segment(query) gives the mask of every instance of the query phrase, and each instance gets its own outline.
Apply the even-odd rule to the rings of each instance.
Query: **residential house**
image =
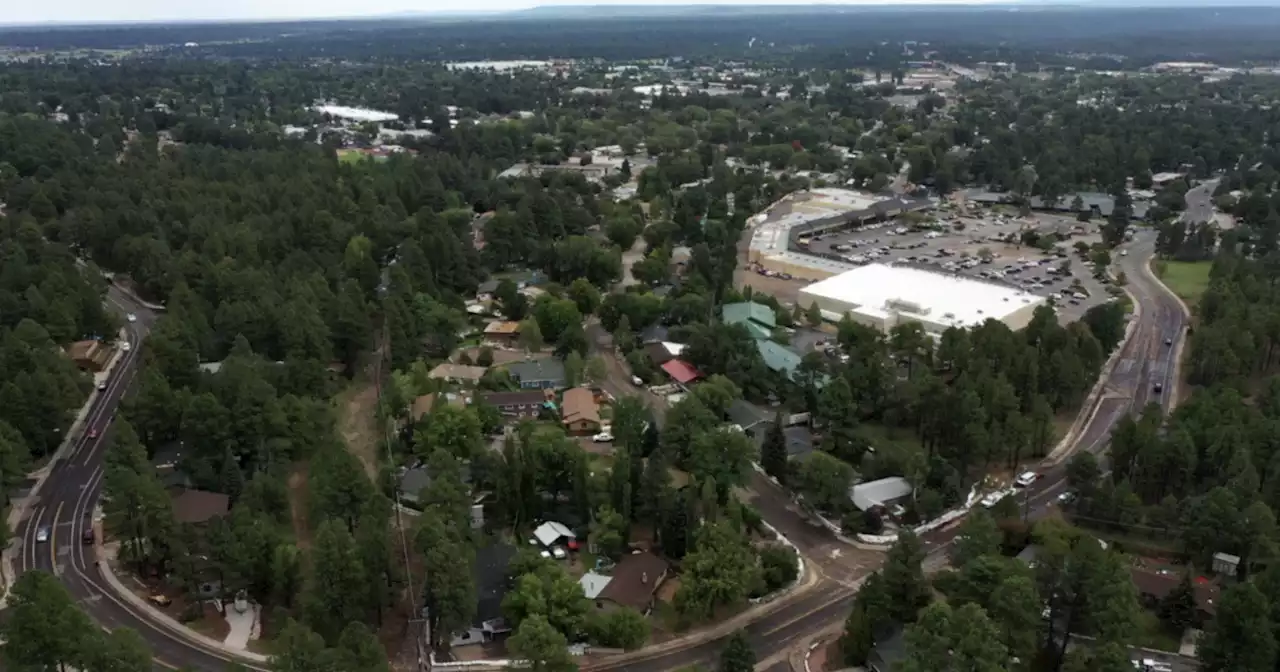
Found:
[[[561,523],[553,521],[547,521],[538,526],[534,532],[534,539],[542,546],[549,549],[554,546],[569,545],[576,545],[576,532]]]
[[[771,337],[774,330],[777,326],[776,319],[773,309],[766,305],[754,302],[743,302],[724,305],[721,310],[722,321],[726,324],[742,324],[756,339],[767,339]]]
[[[401,475],[397,487],[400,500],[407,504],[416,505],[419,501],[421,493],[429,486],[431,479],[424,465],[414,468],[408,469]]]
[[[486,372],[485,367],[464,365],[445,362],[432,369],[429,373],[429,377],[433,379],[444,380],[455,383],[476,385]]]
[[[546,395],[542,390],[524,390],[507,392],[489,392],[481,393],[478,398],[484,402],[497,408],[506,420],[515,421],[538,418],[548,402]]]
[[[503,618],[501,604],[509,588],[508,567],[517,550],[512,546],[503,544],[495,544],[476,549],[474,568],[474,581],[477,599],[477,608],[471,624],[466,630],[454,633],[449,646],[456,647],[485,643],[510,632],[511,628]]]
[[[609,576],[610,580],[600,589],[595,598],[597,608],[604,609],[623,607],[628,607],[646,614],[652,609],[656,592],[666,577],[670,567],[666,560],[650,552],[636,552],[622,558],[614,567]]]
[[[185,490],[191,486],[191,481],[182,467],[184,454],[182,443],[176,441],[159,448],[152,458],[151,463],[157,478],[166,489],[176,491]]]
[[[96,373],[105,370],[114,352],[110,346],[99,340],[83,340],[72,343],[67,349],[67,354],[78,367],[82,370]]]
[[[740,399],[732,402],[726,411],[731,422],[739,426],[747,433],[753,435],[762,435],[772,423],[773,416],[757,406]]]
[[[479,284],[476,294],[476,299],[483,302],[494,300],[494,295],[500,283],[498,280],[491,279]]]
[[[702,374],[691,364],[681,359],[671,359],[660,366],[673,380],[682,385],[687,385],[701,378]]]
[[[1147,608],[1158,609],[1166,597],[1176,590],[1188,568],[1178,567],[1148,566],[1140,562],[1129,570],[1140,599]],[[1222,587],[1216,580],[1202,576],[1192,575],[1192,586],[1198,622],[1204,623],[1212,619],[1216,614],[1216,606],[1221,596]]]
[[[657,366],[661,366],[667,362],[680,356],[686,348],[686,345],[665,341],[646,343],[643,349],[650,361]]]
[[[181,489],[171,494],[173,517],[176,522],[184,524],[201,525],[215,518],[224,516],[230,511],[230,497],[224,494],[192,489]]]
[[[771,370],[781,374],[789,380],[793,380],[802,360],[801,356],[788,348],[770,340],[761,339],[756,341],[758,351],[767,367]]]
[[[583,591],[584,596],[589,600],[596,600],[601,593],[612,579],[612,576],[597,573],[594,571],[588,571],[579,579],[579,584]]]
[[[657,343],[667,341],[669,331],[667,327],[659,325],[652,325],[639,333],[638,338],[642,344]]]
[[[483,335],[484,340],[500,345],[511,347],[515,345],[519,339],[520,323],[512,321],[494,321],[486,324]]]
[[[565,369],[562,361],[552,356],[538,359],[530,359],[505,365],[507,370],[513,380],[517,381],[523,389],[560,389],[566,386],[566,378]]]
[[[855,507],[861,511],[887,506],[898,500],[911,495],[913,488],[904,477],[889,477],[874,481],[857,484],[850,489],[850,496]]]
[[[903,628],[896,626],[884,629],[883,636],[875,636],[876,643],[867,661],[867,669],[873,672],[891,672],[904,661],[908,653]]]
[[[416,423],[433,410],[438,402],[444,403],[454,406],[462,406],[463,402],[461,397],[454,394],[448,393],[441,395],[434,393],[418,396],[411,405],[410,414],[410,419],[412,423]]]
[[[564,394],[561,406],[561,419],[566,431],[571,434],[592,434],[600,431],[602,425],[598,405],[591,389],[583,387],[578,387],[567,390]]]

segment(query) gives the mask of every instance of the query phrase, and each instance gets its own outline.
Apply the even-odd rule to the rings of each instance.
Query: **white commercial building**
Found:
[[[855,321],[885,332],[897,325],[912,322],[921,323],[926,332],[938,334],[950,327],[974,327],[989,319],[1001,320],[1012,329],[1020,329],[1029,322],[1034,311],[1045,299],[1005,284],[899,266],[872,264],[851,270],[806,287],[800,291],[799,303],[806,307],[815,302],[828,318],[838,320],[848,315]]]

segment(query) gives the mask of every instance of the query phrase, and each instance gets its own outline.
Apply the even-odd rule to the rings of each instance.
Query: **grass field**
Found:
[[[1213,262],[1188,262],[1166,261],[1160,262],[1162,270],[1160,278],[1175,294],[1187,302],[1188,306],[1193,308],[1209,285],[1209,277]]]

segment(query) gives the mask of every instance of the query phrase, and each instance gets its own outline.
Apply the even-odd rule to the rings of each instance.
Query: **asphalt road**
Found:
[[[214,671],[227,669],[230,661],[219,655],[199,649],[152,621],[134,605],[119,597],[108,587],[97,566],[96,548],[81,542],[84,530],[92,525],[93,511],[101,492],[105,449],[117,407],[126,394],[132,390],[144,340],[155,319],[155,314],[112,287],[109,292],[109,301],[119,312],[136,314],[137,322],[126,324],[131,351],[124,354],[110,374],[107,390],[95,392],[83,431],[65,457],[54,465],[36,501],[30,505],[28,517],[18,525],[15,534],[21,541],[16,567],[18,572],[36,569],[55,573],[93,620],[105,628],[129,627],[139,633],[150,648],[158,670],[185,668]],[[36,542],[37,533],[44,527],[51,532],[49,542]],[[97,438],[90,438],[90,433],[96,430]]]
[[[1212,201],[1213,193],[1218,184],[1218,180],[1214,179],[1202,183],[1188,190],[1185,195],[1186,207],[1180,218],[1189,223],[1205,223],[1212,222],[1214,218],[1214,210]]]

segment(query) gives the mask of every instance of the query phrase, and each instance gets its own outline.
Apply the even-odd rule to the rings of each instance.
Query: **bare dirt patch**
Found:
[[[375,479],[378,472],[378,453],[379,433],[376,414],[377,400],[377,388],[371,381],[354,382],[348,389],[338,395],[339,430],[349,451],[359,459],[370,479]]]
[[[287,488],[290,506],[291,522],[297,546],[305,550],[311,546],[310,527],[307,514],[309,498],[308,465],[303,463],[296,466],[290,473],[287,480]]]

